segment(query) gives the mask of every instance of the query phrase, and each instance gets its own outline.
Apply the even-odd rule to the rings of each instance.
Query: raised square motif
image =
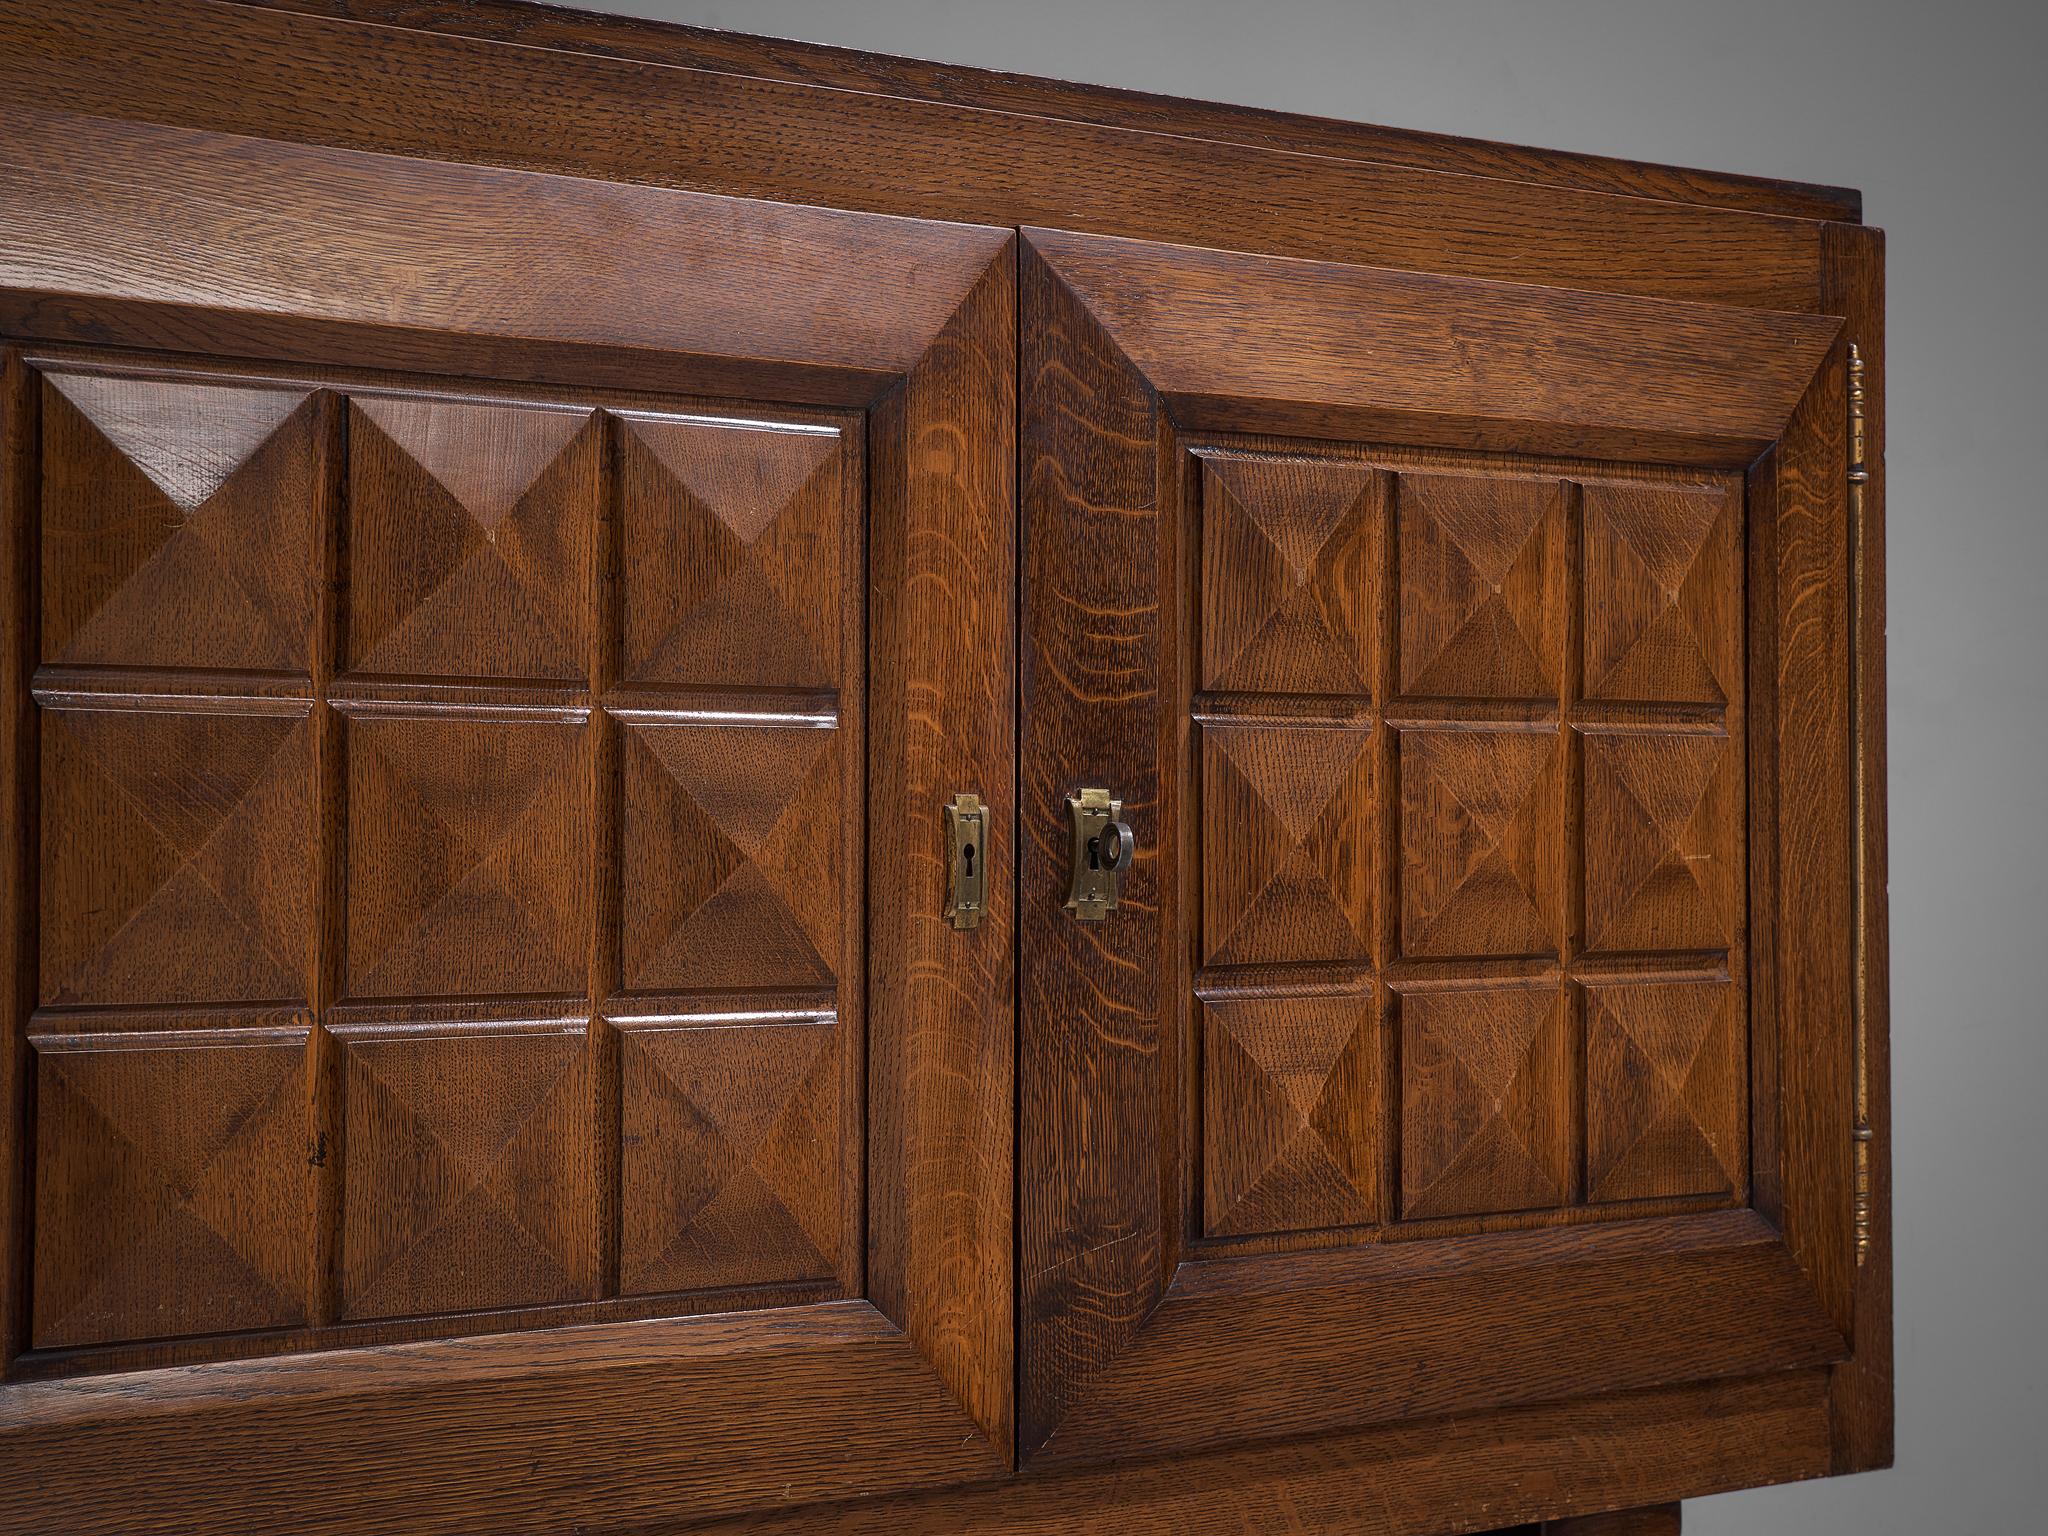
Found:
[[[847,443],[832,429],[624,413],[620,417],[620,491],[624,546],[634,553],[624,568],[624,676],[628,682],[829,688],[840,682],[847,596],[842,560],[846,528]]]
[[[348,656],[355,671],[385,674],[526,679],[583,679],[589,672],[595,537],[603,458],[600,417],[588,408],[559,408],[367,395],[349,402],[348,521],[349,539]]]
[[[1732,1193],[1744,1183],[1746,1155],[1743,1033],[1737,1007],[1738,990],[1727,980],[1588,984],[1586,991],[1587,1139],[1588,1198],[1595,1201]]]
[[[36,1040],[35,1264],[31,1340],[42,1349],[305,1324],[311,1269],[311,1130],[305,1066],[307,1027],[196,1032],[169,1045],[154,1031],[147,1043],[118,1034]]]
[[[519,1023],[342,1025],[345,1165],[342,1232],[342,1316],[351,1319],[469,1311],[590,1299],[598,1289],[594,1157],[584,1020]]]
[[[347,983],[354,997],[415,997],[464,994],[582,993],[587,989],[591,942],[592,756],[587,728],[551,718],[416,718],[366,714],[347,722]]]
[[[1210,964],[1363,958],[1370,953],[1372,898],[1370,727],[1212,723],[1202,727],[1203,957]]]
[[[1211,997],[1203,1000],[1203,1202],[1205,1231],[1218,1236],[1368,1224],[1378,1219],[1382,1179],[1377,1139],[1382,1113],[1380,1056],[1371,995]]]
[[[313,611],[314,412],[309,391],[190,377],[174,379],[53,370],[44,378],[41,468],[43,660],[71,664],[303,671],[307,668]]]
[[[1562,945],[1562,895],[1565,876],[1564,751],[1557,730],[1449,728],[1401,732],[1399,754],[1401,797],[1401,950],[1414,957],[1557,955]]]
[[[1205,455],[1202,526],[1202,647],[1204,687],[1221,690],[1354,695],[1369,694],[1377,581],[1370,561],[1380,479],[1371,467],[1349,462]]]
[[[827,1280],[836,1276],[844,1244],[839,1034],[833,1018],[805,1021],[668,1027],[652,1020],[622,1023],[621,1291],[642,1294]]]
[[[624,732],[624,956],[626,984],[635,990],[830,986],[839,974],[846,925],[859,919],[849,908],[839,831],[846,815],[840,731],[812,726],[630,724]]]
[[[1584,737],[1584,799],[1586,939],[1590,950],[1615,953],[1725,949],[1740,935],[1743,875],[1740,865],[1742,755],[1727,735],[1711,731],[1665,732],[1589,730]]]
[[[1724,704],[1740,696],[1742,663],[1740,498],[1731,491],[1705,486],[1612,482],[1586,484],[1583,489],[1585,561],[1584,694],[1591,700]]]
[[[41,995],[44,1002],[70,1004],[292,1001],[305,997],[311,940],[314,769],[304,705],[284,707],[297,713],[206,714],[152,709],[50,709],[41,715]]]
[[[1449,1217],[1559,1207],[1572,1201],[1575,1160],[1570,1117],[1572,1047],[1569,1001],[1563,987],[1549,985],[1412,992],[1400,998],[1402,1215],[1406,1218]]]
[[[1397,530],[1399,581],[1399,690],[1405,697],[1558,699],[1566,613],[1564,487],[1557,479],[1494,475],[1410,472],[1399,478]]]

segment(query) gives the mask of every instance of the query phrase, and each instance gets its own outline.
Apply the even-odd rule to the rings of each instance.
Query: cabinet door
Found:
[[[1027,1461],[1059,1465],[1778,1372],[1825,1470],[1830,1367],[1852,1358],[1859,1208],[1849,749],[1849,339],[1837,317],[1574,292],[1027,230],[1021,282],[1024,566],[1020,931],[1021,1444]],[[1092,786],[1121,801],[1137,848],[1117,906],[1095,923],[1068,909],[1067,797]],[[1680,1452],[1684,1398],[1663,1397],[1637,1454],[1648,1472]]]
[[[1014,239],[1012,234],[41,115],[0,133],[0,333],[5,333],[5,1077],[0,1454],[8,1530],[535,1530],[635,1524],[998,1474],[1011,1460],[1011,907],[1002,881],[972,931],[947,922],[941,805],[964,790],[990,805],[988,863],[1009,870],[1013,750],[1012,554]]]

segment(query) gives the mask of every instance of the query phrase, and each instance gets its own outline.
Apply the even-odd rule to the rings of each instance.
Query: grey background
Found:
[[[1889,231],[1890,702],[1899,1467],[1884,1473],[1689,1503],[1689,1536],[1825,1533],[1996,1536],[2048,1529],[2048,1332],[2035,1299],[2048,1283],[2048,1143],[2041,1103],[2048,1076],[2048,813],[2042,791],[2048,764],[2048,462],[2043,236],[2048,233],[2047,9],[2025,5],[1530,0],[1497,4],[1319,0],[867,0],[610,0],[599,8],[956,62],[1437,131],[1862,188],[1868,221]]]

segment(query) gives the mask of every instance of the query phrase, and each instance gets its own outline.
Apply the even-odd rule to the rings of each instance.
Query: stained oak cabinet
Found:
[[[492,3],[436,20],[403,5],[0,8],[0,587],[5,593],[0,992],[0,1530],[927,1530],[1670,1531],[1681,1497],[1888,1463],[1891,1418],[1882,727],[1882,251],[1847,193],[1353,128]]]

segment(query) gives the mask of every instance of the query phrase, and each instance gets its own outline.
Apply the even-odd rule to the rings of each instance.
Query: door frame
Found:
[[[9,1513],[42,1526],[113,1530],[189,1521],[213,1529],[558,1529],[564,1522],[636,1523],[999,1476],[1012,1464],[1012,911],[1002,880],[974,932],[947,924],[940,805],[961,789],[989,804],[996,868],[1009,868],[1014,776],[1014,620],[1004,572],[1014,568],[1015,235],[1011,230],[817,209],[11,108],[0,120],[0,345],[4,359],[0,573],[11,623],[0,662],[0,1044],[0,1167],[0,1342],[10,1365],[27,1348],[31,1015],[36,999],[36,396],[28,358],[39,343],[89,343],[257,362],[401,370],[535,384],[714,394],[866,411],[869,521],[867,1159],[866,1298],[746,1313],[614,1323],[0,1383],[0,1477],[18,1492]]]

